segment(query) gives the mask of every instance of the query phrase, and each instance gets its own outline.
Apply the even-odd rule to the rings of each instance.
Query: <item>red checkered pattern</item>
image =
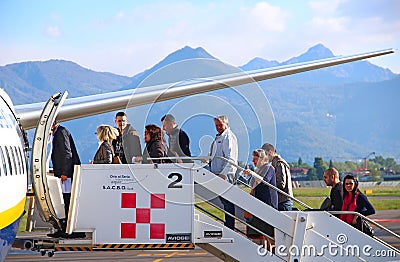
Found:
[[[165,224],[159,223],[152,223],[151,217],[152,209],[165,209],[165,194],[150,194],[150,202],[149,204],[150,208],[142,208],[137,207],[137,202],[136,193],[121,193],[121,208],[130,208],[135,209],[136,213],[135,222],[125,223],[121,223],[121,238],[137,238],[137,224],[149,224],[150,235],[150,239],[165,239]]]

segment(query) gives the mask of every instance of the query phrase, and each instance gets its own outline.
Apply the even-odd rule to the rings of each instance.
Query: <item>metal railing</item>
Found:
[[[383,226],[369,218],[357,212],[353,211],[326,211],[329,212],[329,213],[334,215],[347,214],[351,214],[359,216],[361,219],[365,220],[370,223],[381,229],[385,231],[396,238],[400,240],[400,235],[399,235]],[[386,245],[387,245],[394,249],[398,252],[400,253],[400,251],[396,248],[390,245],[385,242],[381,241],[383,243]]]
[[[246,169],[238,165],[233,161],[224,157],[214,156],[215,157],[207,156],[199,156],[197,157],[169,157],[149,158],[146,159],[150,160],[177,160],[181,159],[182,160],[195,160],[208,161],[212,159],[213,158],[217,158],[222,160],[242,171],[246,170]],[[255,172],[250,170],[250,174],[261,182],[279,193],[289,198],[300,205],[306,208],[307,209],[314,209],[303,202],[293,196],[290,195],[273,185],[263,180],[263,177],[262,177]]]
[[[273,185],[263,180],[264,178],[259,175],[255,172],[251,170],[249,170],[251,175],[252,176],[257,179],[262,183],[266,185],[279,193],[289,198],[300,205],[308,209],[312,209],[312,208],[303,202],[280,189]],[[229,159],[222,157],[214,157],[225,161],[231,165],[235,166],[238,169],[242,171],[246,170],[248,170],[244,168],[236,164],[236,163]]]

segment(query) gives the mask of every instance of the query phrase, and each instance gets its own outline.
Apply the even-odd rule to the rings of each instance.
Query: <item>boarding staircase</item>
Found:
[[[194,175],[194,182],[200,186],[195,187],[195,194],[203,199],[209,199],[212,194],[219,195],[231,201],[235,206],[245,210],[267,222],[275,228],[275,245],[274,254],[260,248],[242,235],[227,228],[215,220],[198,212],[197,225],[204,222],[222,227],[224,237],[231,238],[232,242],[218,243],[201,243],[200,246],[223,259],[243,261],[338,261],[341,257],[349,261],[398,261],[400,257],[399,251],[375,237],[371,237],[338,219],[334,215],[327,212],[311,210],[305,211],[288,211],[280,212],[256,199],[236,186],[232,185],[221,179],[213,179],[214,174],[205,169],[201,168]],[[384,227],[370,220],[368,221],[382,228]],[[225,189],[222,193],[221,188]],[[399,236],[391,232],[399,238]]]

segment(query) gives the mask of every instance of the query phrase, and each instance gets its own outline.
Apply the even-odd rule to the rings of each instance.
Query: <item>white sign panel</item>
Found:
[[[152,165],[82,165],[80,173],[75,184],[75,197],[70,201],[74,201],[72,228],[75,231],[93,232],[93,244],[101,244],[136,243],[140,244],[165,243],[192,243],[193,229],[193,178],[191,174],[191,164],[178,165],[172,164],[161,164],[156,168]]]

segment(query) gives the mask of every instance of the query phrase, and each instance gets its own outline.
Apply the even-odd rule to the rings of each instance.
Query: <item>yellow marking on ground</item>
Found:
[[[184,256],[191,255],[205,255],[208,253],[206,252],[198,252],[188,253],[180,252],[176,255]]]
[[[164,257],[168,258],[171,257],[177,254],[177,252],[174,252],[170,254]]]

